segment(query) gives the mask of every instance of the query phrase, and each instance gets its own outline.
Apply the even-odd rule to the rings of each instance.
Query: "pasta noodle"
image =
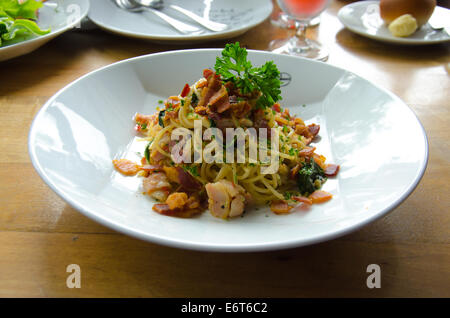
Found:
[[[245,205],[271,204],[272,211],[279,214],[288,212],[294,204],[301,202],[311,204],[318,195],[316,191],[329,175],[337,173],[338,166],[325,164],[325,157],[315,154],[315,148],[309,145],[318,133],[320,127],[314,124],[306,125],[302,119],[291,115],[288,109],[283,110],[279,104],[275,104],[270,108],[261,109],[256,107],[258,92],[248,95],[241,94],[240,90],[231,85],[225,86],[212,71],[205,72],[206,76],[190,86],[187,83],[180,95],[169,97],[164,103],[164,108],[149,116],[137,114],[135,118],[138,131],[145,135],[143,139],[148,142],[142,162],[140,175],[144,176],[144,191],[163,203],[155,205],[153,209],[161,214],[180,216],[191,216],[204,210],[204,202],[208,202],[210,211],[216,216],[224,218],[242,215]],[[230,128],[234,128],[232,139],[226,138]],[[114,161],[116,168],[121,172],[121,161]],[[274,161],[276,169],[267,173]],[[321,194],[318,202],[329,199]],[[301,183],[306,181],[310,181],[302,190]],[[122,173],[130,175],[129,170]],[[123,167],[130,167],[122,162]],[[265,132],[268,139],[263,138]],[[245,134],[239,135],[239,130]]]

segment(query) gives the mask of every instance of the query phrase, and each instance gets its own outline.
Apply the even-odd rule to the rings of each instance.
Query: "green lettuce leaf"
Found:
[[[44,5],[39,1],[33,0],[28,0],[19,2],[18,0],[0,0],[0,8],[12,18],[23,18],[36,20],[36,11]]]
[[[51,29],[43,30],[31,19],[36,19],[35,13],[38,8],[42,7],[42,3],[34,0],[28,0],[20,4],[17,0],[0,0],[0,47],[2,46],[2,42],[14,39],[15,38],[20,35],[26,36],[33,35],[44,35],[49,33]]]

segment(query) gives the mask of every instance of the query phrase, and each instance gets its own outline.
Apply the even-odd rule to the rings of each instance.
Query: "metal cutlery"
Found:
[[[199,16],[191,11],[180,7],[176,5],[168,5],[168,7],[181,13],[208,29],[212,31],[219,32],[224,30],[228,28],[228,25],[212,21],[203,17]],[[132,0],[130,1],[152,9],[159,10],[163,8],[164,4],[162,0]]]
[[[186,34],[196,34],[194,35],[200,34],[204,32],[203,30],[194,26],[184,23],[173,18],[155,9],[149,7],[145,7],[133,1],[129,0],[113,0],[118,7],[125,10],[132,12],[139,12],[146,11],[151,12],[169,24],[174,28],[181,33]]]

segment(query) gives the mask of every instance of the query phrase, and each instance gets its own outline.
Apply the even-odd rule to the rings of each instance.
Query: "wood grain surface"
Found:
[[[84,74],[123,59],[156,52],[189,48],[223,47],[228,41],[178,45],[159,44],[116,36],[97,29],[68,32],[33,53],[0,64],[0,297],[309,297],[450,297],[450,236],[449,163],[450,53],[449,44],[418,47],[406,47],[383,44],[355,35],[343,28],[336,16],[339,9],[350,1],[335,1],[323,15],[320,26],[309,31],[309,36],[316,37],[330,48],[330,57],[327,63],[348,69],[395,93],[410,106],[423,124],[428,136],[430,154],[428,167],[420,184],[408,199],[388,215],[356,232],[332,241],[306,247],[274,252],[232,254],[194,252],[165,247],[137,240],[103,227],[74,210],[47,187],[32,168],[27,150],[28,133],[32,119],[43,104],[60,89]],[[288,36],[288,32],[273,26],[268,20],[236,39],[248,48],[265,50],[271,40]],[[70,264],[81,265],[81,289],[66,288],[66,267]],[[366,285],[366,269],[369,264],[381,265],[381,289],[369,289]]]

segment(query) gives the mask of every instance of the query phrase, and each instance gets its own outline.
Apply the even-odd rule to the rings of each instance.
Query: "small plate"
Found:
[[[44,105],[35,118],[29,134],[29,150],[32,162],[38,173],[53,190],[75,208],[102,224],[138,238],[161,244],[190,249],[214,251],[253,251],[270,250],[307,245],[331,239],[353,231],[384,215],[397,206],[413,191],[424,173],[428,156],[427,138],[421,124],[408,106],[394,95],[354,74],[331,65],[300,58],[258,51],[249,51],[249,58],[254,65],[261,65],[270,60],[274,61],[287,80],[282,88],[282,104],[307,122],[320,124],[320,140],[313,145],[328,161],[342,166],[337,178],[330,178],[324,185],[324,190],[333,194],[333,199],[323,204],[313,205],[308,212],[300,212],[282,216],[273,214],[267,206],[247,210],[245,216],[227,221],[213,217],[208,211],[195,218],[186,219],[164,216],[152,211],[153,201],[142,192],[140,177],[126,177],[115,171],[112,164],[112,159],[125,158],[138,160],[137,151],[143,153],[146,143],[137,140],[132,118],[135,113],[151,114],[156,111],[159,101],[179,92],[186,83],[193,83],[202,77],[203,68],[212,67],[221,51],[214,49],[165,52],[126,60],[106,67],[84,76],[61,90]]]
[[[37,24],[43,29],[51,28],[51,33],[41,36],[31,36],[24,38],[17,38],[10,41],[4,42],[0,49],[0,61],[4,61],[10,59],[30,53],[43,45],[52,39],[69,30],[79,25],[81,20],[86,16],[89,10],[89,0],[52,0],[44,3],[43,7],[39,10],[39,14]]]
[[[228,24],[229,28],[220,32],[213,32],[205,29],[203,34],[195,35],[185,35],[181,34],[165,22],[155,15],[150,12],[132,13],[119,8],[115,4],[112,0],[97,0],[91,2],[91,8],[88,15],[91,20],[100,27],[108,31],[124,36],[144,39],[156,41],[170,41],[185,42],[215,40],[235,37],[244,33],[248,30],[263,22],[271,13],[273,8],[272,0],[248,0],[244,1],[240,0],[192,0],[188,1],[178,0],[165,0],[164,3],[169,4],[174,4],[187,9],[201,16],[206,17],[213,21]],[[192,20],[174,10],[166,8],[161,11],[185,23],[203,28]]]
[[[428,23],[424,25],[417,31],[409,37],[396,37],[391,34],[383,20],[381,19],[379,11],[379,1],[362,1],[349,4],[342,8],[338,13],[339,20],[351,31],[360,35],[379,41],[398,44],[411,45],[422,45],[435,44],[450,41],[450,35],[445,31],[436,31],[432,29]],[[450,10],[437,6],[434,11],[432,18],[440,21],[444,21],[448,24],[450,20]]]

